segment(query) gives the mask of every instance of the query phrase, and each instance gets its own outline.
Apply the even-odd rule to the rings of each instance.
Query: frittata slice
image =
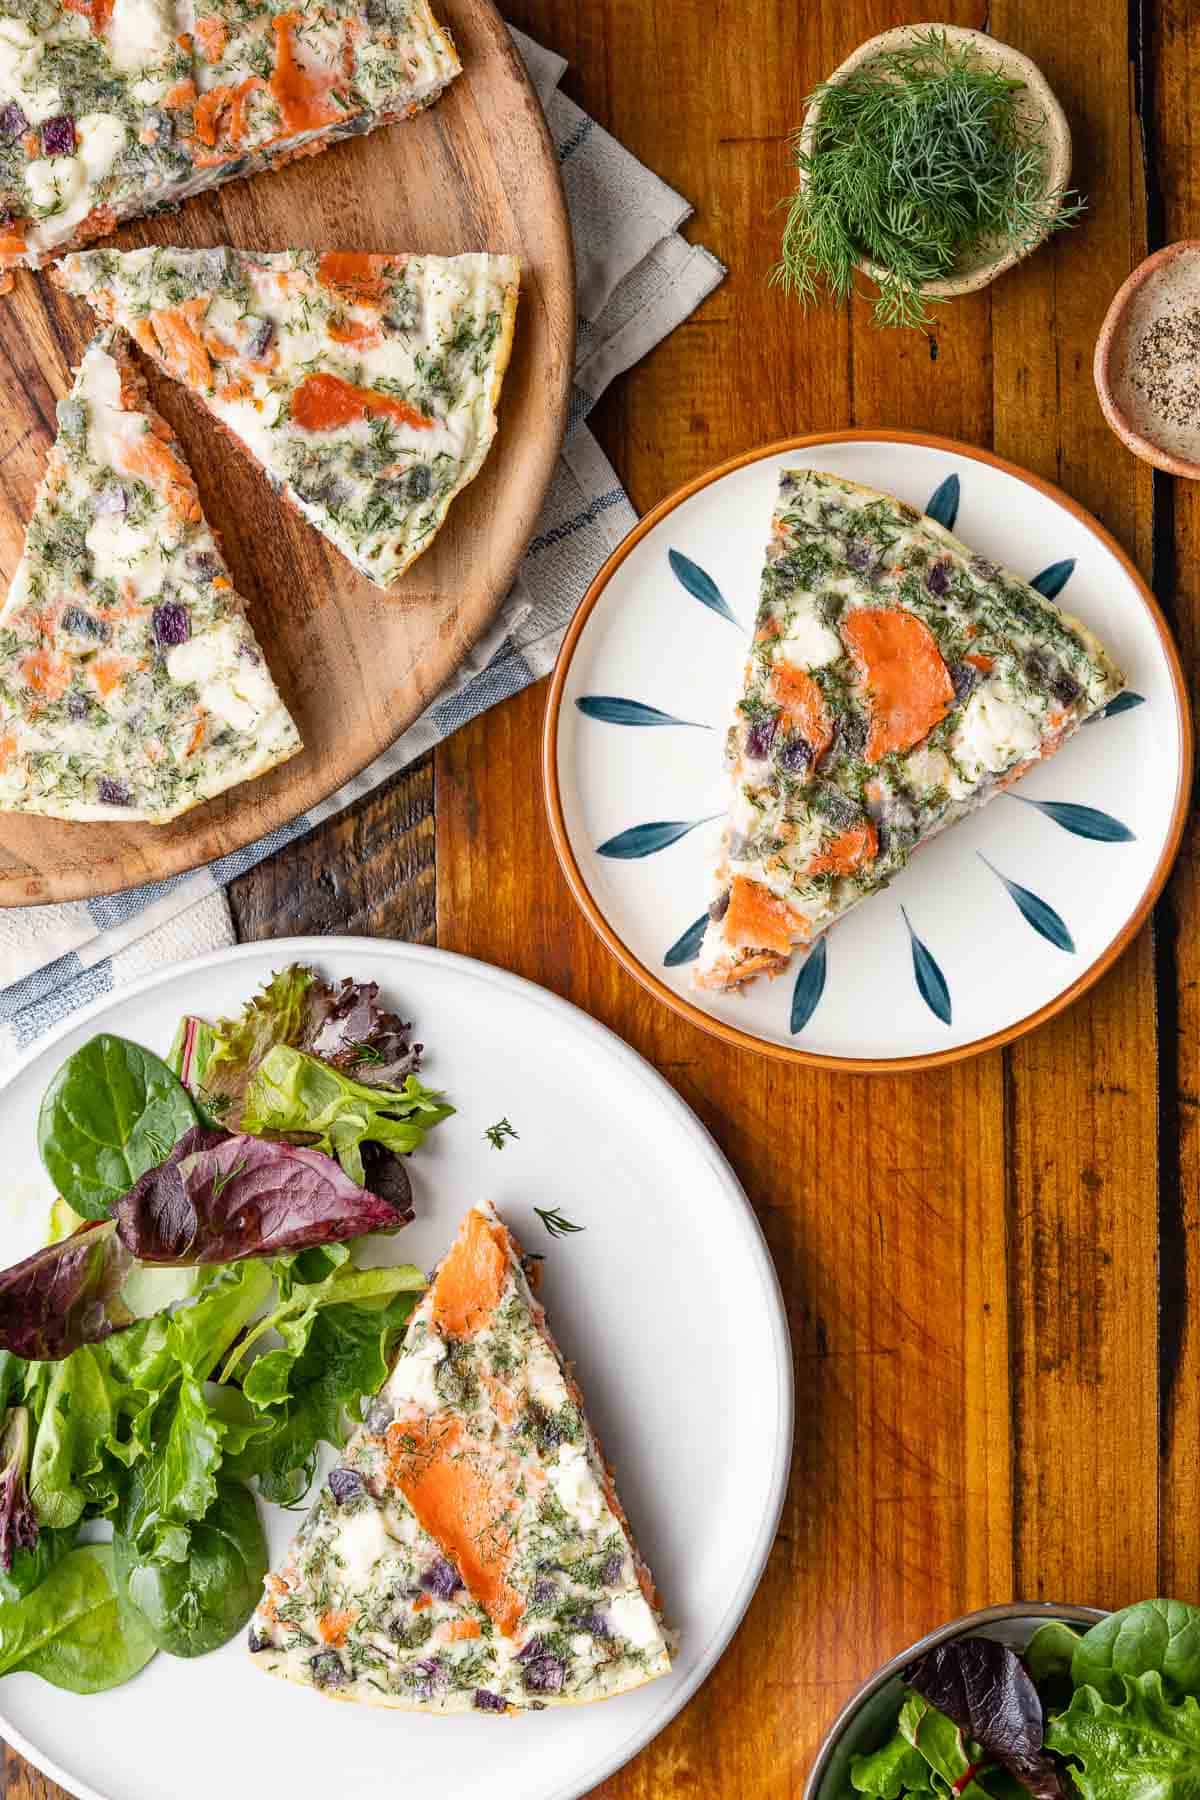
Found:
[[[301,740],[267,669],[200,503],[180,446],[147,400],[123,334],[109,330],[92,342],[59,409],[59,431],[29,524],[25,548],[0,618],[0,808],[78,820],[114,819],[165,822],[215,794],[266,771],[299,751]]]
[[[1022,579],[979,556],[936,522],[893,497],[823,472],[783,471],[762,583],[754,640],[725,750],[732,796],[695,981],[700,988],[723,989],[784,969],[794,948],[806,945],[903,868],[915,847],[982,805],[1052,753],[1124,686],[1124,676],[1092,633]]]
[[[112,232],[118,222],[381,126],[428,105],[462,68],[453,47],[423,0],[300,0],[278,9],[254,0],[120,0],[0,0],[0,269],[29,265]]]
[[[55,273],[62,286],[87,299],[102,318],[124,324],[158,364],[193,391],[304,515],[371,581],[388,588],[432,541],[452,501],[481,469],[496,431],[496,408],[510,352],[519,286],[519,263],[511,256],[479,253],[448,257],[300,251],[260,254],[231,249],[200,251],[149,248],[120,254],[100,251],[70,256]]]
[[[652,1579],[639,1554],[581,1400],[530,1289],[520,1249],[489,1204],[472,1209],[413,1317],[394,1368],[309,1514],[278,1574],[269,1575],[248,1643],[257,1666],[340,1699],[432,1712],[505,1711],[608,1699],[668,1672],[672,1658]]]

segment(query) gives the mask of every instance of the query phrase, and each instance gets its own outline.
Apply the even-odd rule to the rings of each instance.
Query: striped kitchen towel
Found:
[[[677,231],[692,209],[558,89],[566,62],[514,30],[513,37],[541,100],[560,162],[575,241],[578,278],[577,356],[568,434],[555,478],[514,588],[493,627],[434,704],[385,754],[323,804],[243,850],[193,873],[90,902],[0,910],[0,1067],[9,1062],[70,1012],[154,969],[233,942],[224,884],[370,791],[471,719],[549,672],[571,615],[597,568],[635,522],[635,514],[610,464],[583,421],[605,387],[688,317],[725,274],[716,258]]]

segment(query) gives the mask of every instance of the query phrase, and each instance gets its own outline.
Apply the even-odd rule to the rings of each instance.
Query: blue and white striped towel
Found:
[[[514,30],[513,36],[541,99],[560,161],[575,240],[578,277],[577,357],[568,436],[554,481],[514,588],[494,626],[435,703],[384,755],[320,806],[256,843],[191,874],[86,903],[0,910],[0,1067],[75,1009],[147,972],[234,941],[224,884],[374,788],[474,717],[549,672],[568,621],[593,574],[636,520],[620,481],[583,421],[603,390],[687,317],[724,276],[724,268],[706,249],[687,243],[677,230],[692,209],[557,89],[566,62]]]

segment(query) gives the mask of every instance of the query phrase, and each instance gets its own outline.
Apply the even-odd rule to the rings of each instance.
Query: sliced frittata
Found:
[[[306,0],[278,9],[255,0],[151,0],[0,0],[0,269],[29,264],[109,233],[119,221],[375,128],[429,104],[461,69],[457,55],[423,0]]]
[[[150,407],[123,334],[107,330],[86,350],[69,397],[59,404],[59,434],[35,503],[23,554],[0,618],[0,808],[77,819],[167,820],[237,783],[263,773],[300,750],[300,739],[269,673],[198,500],[195,484],[167,424]]]
[[[489,1204],[472,1209],[411,1322],[396,1364],[306,1520],[278,1574],[270,1575],[248,1642],[257,1666],[340,1699],[441,1713],[477,1710],[493,1713],[610,1698],[669,1671],[670,1651],[650,1573],[640,1558],[574,1381],[563,1362],[527,1281],[519,1247]]]
[[[893,497],[828,474],[796,469],[783,472],[763,577],[754,640],[726,748],[733,794],[695,979],[701,988],[728,988],[785,967],[789,956],[900,871],[917,845],[980,806],[1060,747],[1087,718],[1121,691],[1125,678],[1089,630],[1017,576],[974,554],[939,524]]]
[[[230,249],[199,251],[148,248],[122,254],[100,251],[70,256],[55,273],[62,285],[88,300],[102,318],[123,324],[164,369],[191,389],[305,515],[368,579],[387,588],[429,546],[456,494],[479,472],[496,431],[496,404],[510,352],[519,285],[519,262],[507,255],[416,256],[300,251],[259,254]]]

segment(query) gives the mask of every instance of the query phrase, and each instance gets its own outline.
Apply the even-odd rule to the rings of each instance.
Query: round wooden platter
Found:
[[[388,594],[368,583],[303,519],[274,495],[263,476],[183,390],[145,364],[153,399],[178,433],[269,663],[304,738],[304,752],[260,780],[241,785],[166,826],[76,823],[0,813],[0,906],[88,898],[166,878],[242,848],[318,804],[385,750],[428,706],[493,619],[533,531],[561,444],[574,359],[574,257],[558,166],[538,101],[492,0],[438,0],[434,12],[455,38],[464,70],[434,106],[418,116],[284,168],[186,202],[179,213],[127,225],[110,242],[120,249],[150,243],[271,249],[300,247],[452,253],[482,249],[516,253],[523,267],[514,349],[500,404],[500,431],[483,471],[455,502],[434,545]],[[55,404],[96,324],[86,306],[60,293],[46,274],[22,273],[0,308],[0,576],[6,589],[20,557],[27,520],[55,430]]]

